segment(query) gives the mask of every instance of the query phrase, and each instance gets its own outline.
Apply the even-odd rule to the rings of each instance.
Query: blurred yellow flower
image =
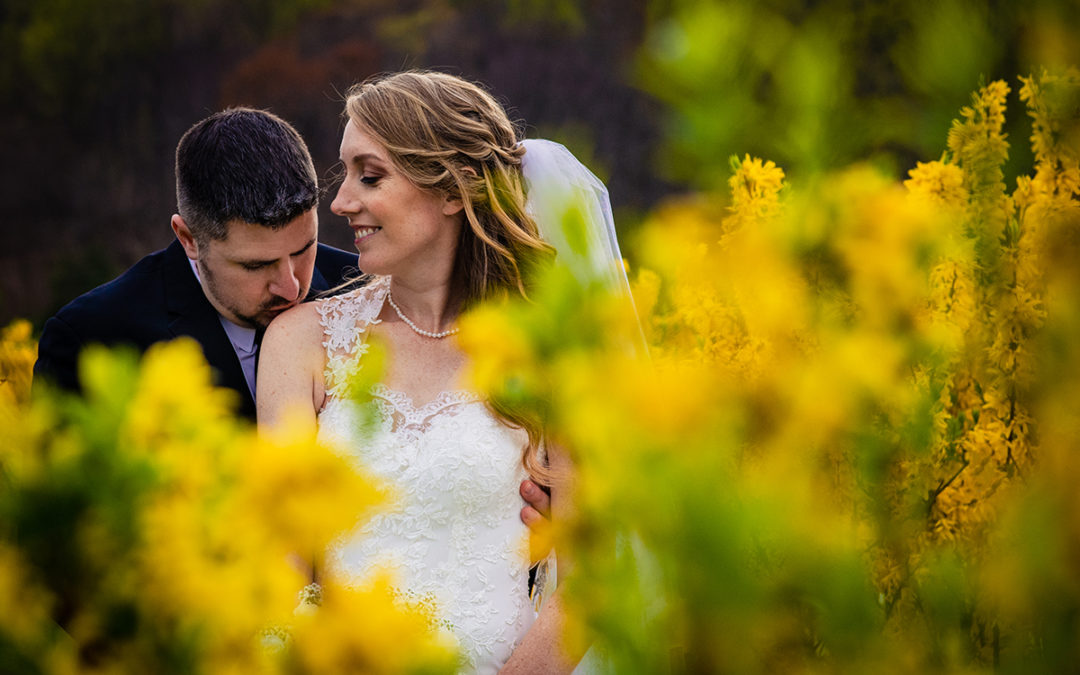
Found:
[[[16,319],[0,331],[0,402],[5,401],[12,404],[25,404],[29,399],[33,365],[37,358],[37,343],[32,338],[30,321]]]
[[[938,206],[951,209],[964,209],[968,199],[968,194],[964,184],[964,175],[960,167],[940,160],[929,162],[917,162],[916,168],[909,170],[910,178],[903,183],[913,194],[928,199]]]
[[[4,544],[0,544],[0,607],[4,607],[4,618],[0,625],[0,643],[4,644],[5,655],[8,665],[23,660],[31,663],[35,660],[46,663],[57,673],[74,672],[74,653],[71,643],[56,629],[52,619],[55,602],[48,592],[36,583],[28,567],[18,551]]]
[[[143,357],[127,427],[131,442],[142,447],[155,447],[164,431],[173,442],[199,438],[203,442],[226,442],[235,429],[233,419],[236,396],[230,389],[212,387],[213,376],[198,344],[190,338],[181,338],[171,342],[152,345]],[[83,366],[89,376],[84,381],[89,392],[103,392],[113,387],[96,366],[99,352],[90,351],[83,358]],[[179,463],[188,458],[173,457]]]
[[[464,316],[460,322],[460,332],[457,339],[463,351],[472,355],[484,355],[479,359],[474,359],[469,370],[469,386],[477,391],[484,392],[500,391],[507,375],[530,372],[535,363],[535,357],[523,326],[515,324],[503,306],[482,306]]]
[[[288,418],[275,430],[245,444],[240,461],[244,468],[238,475],[237,515],[245,520],[245,527],[257,527],[273,536],[286,550],[306,555],[315,555],[324,550],[334,538],[353,529],[384,501],[385,492],[372,477],[363,475],[356,463],[347,459],[348,454],[316,439],[316,430]]]
[[[438,622],[430,609],[422,604],[409,604],[396,593],[389,577],[380,576],[364,586],[350,587],[329,580],[323,584],[321,605],[313,611],[301,613],[291,623],[291,642],[285,672],[299,675],[348,672],[393,675],[415,673],[456,673],[460,665],[456,644],[450,631],[436,629]]]
[[[730,209],[739,224],[772,217],[779,211],[779,194],[784,184],[784,172],[772,160],[764,161],[759,158],[752,158],[748,153],[740,162],[732,157],[732,165],[737,167],[729,181],[732,198]]]

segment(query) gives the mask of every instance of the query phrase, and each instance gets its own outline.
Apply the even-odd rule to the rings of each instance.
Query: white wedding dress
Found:
[[[323,301],[320,306],[327,356],[327,401],[319,416],[320,436],[348,449],[359,465],[387,483],[392,491],[391,505],[334,546],[327,563],[342,577],[360,583],[378,570],[391,569],[404,599],[434,606],[439,623],[453,632],[468,662],[463,672],[496,673],[536,618],[528,593],[528,533],[518,514],[524,504],[517,491],[526,474],[520,462],[525,432],[509,428],[493,416],[476,393],[449,390],[417,408],[406,395],[380,384],[372,389],[377,419],[369,434],[362,434],[355,404],[343,395],[348,378],[360,368],[367,348],[368,328],[377,321],[389,288],[389,277],[379,277],[365,287]]]

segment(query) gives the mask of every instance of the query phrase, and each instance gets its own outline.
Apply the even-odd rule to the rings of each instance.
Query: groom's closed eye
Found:
[[[277,260],[252,260],[250,261],[238,261],[238,263],[244,270],[255,271],[276,264]],[[301,248],[294,252],[288,255],[294,258],[302,256],[312,248],[317,240],[313,238]]]

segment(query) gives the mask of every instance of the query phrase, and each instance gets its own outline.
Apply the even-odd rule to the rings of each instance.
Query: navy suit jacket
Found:
[[[95,343],[109,346],[127,344],[144,352],[151,344],[189,335],[199,342],[208,361],[215,371],[218,385],[234,389],[240,396],[239,414],[251,419],[255,418],[255,403],[247,386],[238,358],[214,308],[206,297],[179,242],[175,241],[168,247],[145,257],[117,278],[75,299],[46,322],[39,343],[38,359],[34,367],[35,379],[43,377],[67,389],[78,390],[77,356],[84,346]],[[357,255],[319,244],[309,297],[332,288],[357,272]]]

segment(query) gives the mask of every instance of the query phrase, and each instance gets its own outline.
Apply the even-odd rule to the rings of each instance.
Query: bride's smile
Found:
[[[370,227],[349,225],[354,231],[355,234],[354,241],[357,245],[362,240],[382,229],[378,227]]]

